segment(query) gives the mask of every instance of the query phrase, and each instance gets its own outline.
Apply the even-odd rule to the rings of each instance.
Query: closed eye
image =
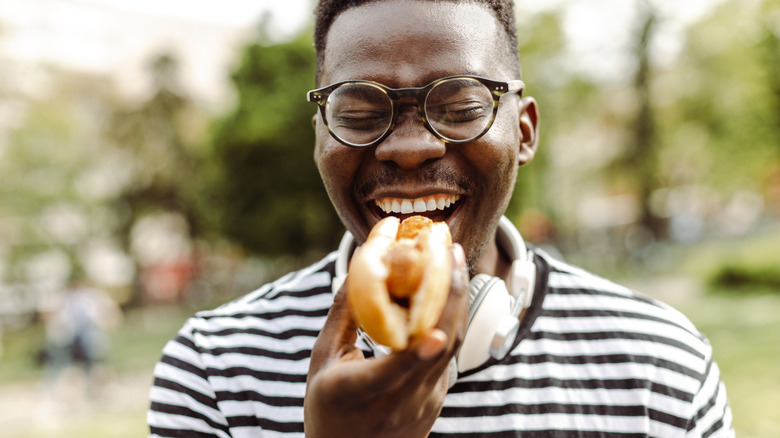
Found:
[[[464,123],[471,122],[482,117],[489,116],[492,109],[492,107],[484,105],[482,102],[461,102],[452,104],[442,105],[432,108],[428,108],[427,114],[430,120],[435,120],[441,123]]]
[[[386,125],[390,116],[387,112],[367,111],[344,111],[332,117],[332,122],[337,126],[350,129],[374,129],[379,125]]]

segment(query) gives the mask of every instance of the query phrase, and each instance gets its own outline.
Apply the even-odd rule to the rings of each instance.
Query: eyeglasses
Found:
[[[324,122],[330,134],[341,143],[353,147],[370,147],[378,144],[388,136],[395,127],[402,105],[415,104],[426,128],[443,142],[453,144],[465,143],[479,138],[489,130],[495,118],[500,98],[503,94],[516,92],[522,94],[524,83],[520,80],[502,82],[469,75],[443,77],[421,88],[390,88],[372,81],[352,80],[337,83],[307,92],[307,100],[318,105]]]

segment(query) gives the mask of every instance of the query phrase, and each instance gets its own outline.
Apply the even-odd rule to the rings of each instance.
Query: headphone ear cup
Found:
[[[457,356],[457,370],[461,373],[480,366],[490,359],[491,342],[498,328],[498,324],[503,320],[503,316],[510,315],[513,303],[504,281],[499,278],[490,276],[486,274],[477,274],[470,283],[470,305],[466,332],[463,342]]]
[[[486,274],[478,274],[473,277],[469,285],[469,310],[467,322],[467,331],[480,305],[490,289],[500,279]]]

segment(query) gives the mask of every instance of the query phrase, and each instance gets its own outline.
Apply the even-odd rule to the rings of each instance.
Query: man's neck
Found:
[[[511,269],[511,259],[507,254],[504,249],[500,248],[494,237],[482,257],[478,260],[476,268],[476,273],[483,273],[498,277],[508,282]]]

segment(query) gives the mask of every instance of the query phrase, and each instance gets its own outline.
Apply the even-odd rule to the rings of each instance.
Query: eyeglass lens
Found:
[[[471,78],[453,78],[438,83],[429,90],[423,104],[426,119],[437,135],[447,140],[467,140],[482,134],[492,120],[494,101],[490,90],[480,82]],[[332,91],[327,100],[325,114],[330,130],[339,138],[354,145],[367,145],[382,137],[392,124],[393,116],[393,103],[385,90],[371,83],[348,83]]]

